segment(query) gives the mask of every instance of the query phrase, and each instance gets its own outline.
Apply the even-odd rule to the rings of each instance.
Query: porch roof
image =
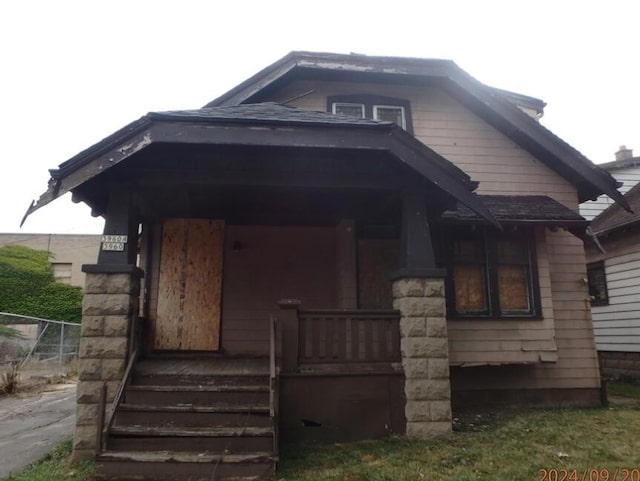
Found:
[[[519,196],[513,195],[480,195],[481,200],[499,222],[506,224],[539,224],[551,226],[564,227],[583,231],[590,223],[577,213],[551,198],[546,196],[532,195]],[[441,215],[441,219],[445,221],[472,223],[483,222],[483,219],[465,206],[458,203],[456,210],[447,210]]]
[[[323,112],[316,112],[270,103],[263,103],[165,112],[152,112],[124,127],[50,171],[51,177],[47,190],[27,210],[23,222],[31,213],[69,191],[74,192],[84,184],[102,176],[117,165],[154,145],[191,145],[255,147],[278,147],[367,152],[384,152],[411,169],[448,197],[464,205],[491,224],[500,228],[500,224],[473,191],[478,185],[463,171],[393,123],[346,117]],[[99,214],[105,211],[97,200],[84,196],[80,198]]]

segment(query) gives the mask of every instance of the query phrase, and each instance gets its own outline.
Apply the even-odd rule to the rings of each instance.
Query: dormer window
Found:
[[[337,102],[333,104],[332,113],[352,117],[361,118],[365,118],[365,108],[363,104],[351,103],[343,103]]]
[[[371,95],[347,95],[343,96],[332,96],[328,98],[328,110],[335,114],[359,118],[368,118],[395,123],[412,134],[412,128],[410,114],[410,105],[407,100]]]
[[[373,105],[373,118],[379,120],[383,121],[387,121],[395,123],[401,127],[406,130],[406,119],[405,114],[404,107],[400,106],[384,105]]]

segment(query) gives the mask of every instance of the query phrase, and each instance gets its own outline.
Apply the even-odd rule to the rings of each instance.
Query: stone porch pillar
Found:
[[[444,293],[444,278],[431,278],[406,277],[393,280],[394,308],[401,312],[400,329],[402,364],[405,375],[405,399],[406,435],[413,438],[427,439],[445,435],[451,432],[452,426],[447,327],[446,320],[446,307]]]
[[[99,404],[103,384],[107,387],[106,409],[109,410],[125,370],[130,348],[131,331],[134,321],[137,317],[139,290],[141,271],[134,266],[128,265],[84,265],[83,270],[86,274],[79,354],[79,379],[77,390],[76,428],[74,439],[74,459],[93,459],[98,448],[98,431],[103,429],[98,424],[100,419]]]

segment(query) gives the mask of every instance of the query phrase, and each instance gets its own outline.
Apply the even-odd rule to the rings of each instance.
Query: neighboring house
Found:
[[[20,245],[50,252],[50,259],[54,276],[58,281],[75,286],[84,287],[85,275],[82,271],[82,265],[96,262],[100,245],[100,235],[72,234],[46,234],[0,233],[0,247],[7,245]]]
[[[598,167],[606,170],[621,183],[619,190],[622,194],[626,194],[629,190],[640,182],[640,157],[634,157],[632,149],[629,149],[623,144],[615,154],[615,160],[607,163],[599,164]],[[592,220],[594,218],[604,210],[613,204],[613,200],[609,197],[605,195],[601,195],[595,200],[585,202],[580,205],[580,214],[588,220]]]
[[[615,204],[606,209],[592,221],[591,228],[601,245],[602,251],[591,244],[587,249],[588,275],[595,337],[603,375],[616,378],[625,377],[640,380],[640,183],[624,194],[635,214],[625,211]]]
[[[542,101],[486,87],[450,61],[293,52],[200,109],[147,114],[54,169],[49,187],[30,212],[69,191],[106,219],[103,244],[96,264],[87,265],[75,449],[75,457],[95,457],[99,475],[190,473],[200,477],[266,475],[272,472],[280,439],[354,439],[398,433],[427,439],[451,432],[451,407],[494,402],[596,405],[600,399],[600,379],[589,306],[583,238],[588,223],[578,215],[578,203],[606,194],[626,206],[613,178],[538,123]],[[111,405],[103,422],[104,397]],[[144,304],[139,318],[136,307],[140,296]],[[138,279],[144,272],[144,288],[140,294]]]

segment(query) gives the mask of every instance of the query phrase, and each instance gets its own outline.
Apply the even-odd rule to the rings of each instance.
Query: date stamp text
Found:
[[[591,468],[579,470],[577,469],[551,468],[540,468],[538,481],[640,481],[640,468]]]

